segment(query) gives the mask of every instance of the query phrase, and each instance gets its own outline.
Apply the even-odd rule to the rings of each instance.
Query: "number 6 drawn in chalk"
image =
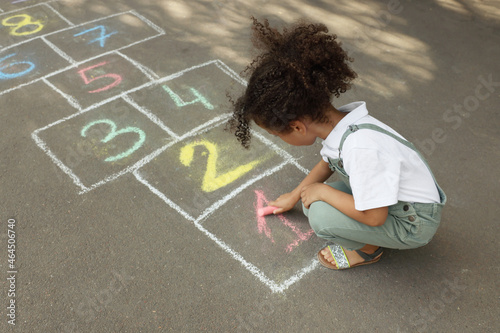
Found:
[[[0,67],[0,80],[17,78],[18,77],[22,76],[32,71],[35,67],[35,66],[32,62],[24,61],[16,61],[18,62],[13,62],[7,65],[3,66]],[[19,64],[26,64],[30,66],[26,69],[22,71],[15,73],[6,73],[2,71],[5,69]],[[15,53],[14,53],[0,59],[0,64],[5,60],[12,57],[16,55]]]
[[[144,132],[140,129],[136,127],[127,127],[116,131],[117,126],[114,122],[108,119],[104,119],[91,122],[81,129],[81,137],[86,137],[86,133],[89,128],[97,124],[103,123],[108,124],[111,128],[111,130],[105,138],[100,141],[106,143],[113,139],[119,135],[127,133],[135,133],[139,135],[139,139],[131,148],[126,151],[122,153],[105,159],[106,162],[111,162],[119,160],[128,156],[141,147],[145,140],[146,136]]]
[[[244,165],[239,166],[232,170],[221,175],[217,175],[216,166],[218,155],[217,146],[211,142],[203,140],[201,141],[194,142],[183,147],[180,153],[180,162],[186,166],[190,166],[194,156],[194,148],[197,146],[204,146],[208,151],[208,156],[205,173],[202,184],[202,190],[206,192],[212,192],[231,183],[253,169],[261,161],[254,161]]]
[[[122,81],[122,77],[120,75],[116,74],[106,74],[95,77],[92,77],[90,80],[85,73],[86,72],[92,69],[103,66],[107,64],[107,62],[101,62],[101,63],[85,68],[79,71],[78,72],[78,73],[82,78],[85,84],[87,85],[93,82],[94,81],[104,78],[109,78],[107,77],[114,79],[114,82],[104,87],[91,91],[88,92],[90,93],[95,93],[105,91],[117,85]]]

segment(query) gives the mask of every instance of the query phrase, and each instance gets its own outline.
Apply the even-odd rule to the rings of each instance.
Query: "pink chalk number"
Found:
[[[257,222],[258,230],[260,234],[264,233],[268,239],[269,238],[274,244],[274,241],[271,230],[267,224],[265,217],[259,214],[259,210],[265,209],[263,208],[269,204],[269,202],[262,191],[255,190],[256,200],[254,207],[256,211]],[[305,233],[300,230],[296,225],[291,222],[282,214],[278,214],[277,217],[281,220],[282,224],[290,228],[297,236],[295,240],[286,246],[286,252],[290,252],[302,242],[307,240],[313,235],[314,231],[311,229]]]
[[[89,78],[86,73],[87,72],[95,68],[103,66],[107,64],[107,62],[102,62],[97,64],[83,69],[79,71],[78,72],[78,73],[81,77],[86,85],[87,85],[97,80],[101,79],[110,78],[114,80],[111,84],[108,85],[98,89],[90,91],[87,92],[91,93],[96,93],[105,91],[112,88],[116,86],[122,81],[122,77],[120,75],[111,73],[98,76]]]

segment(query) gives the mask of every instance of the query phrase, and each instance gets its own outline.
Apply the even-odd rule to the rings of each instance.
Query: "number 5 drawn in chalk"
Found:
[[[180,154],[180,162],[186,166],[190,166],[194,156],[194,148],[197,146],[204,146],[208,151],[208,156],[205,173],[202,184],[202,190],[206,192],[212,192],[229,184],[246,174],[256,166],[261,161],[254,161],[244,165],[239,166],[232,170],[221,175],[217,175],[216,164],[218,157],[217,145],[208,141],[202,140],[187,145],[182,148]],[[202,155],[206,155],[205,151]]]
[[[105,78],[110,78],[114,79],[114,82],[104,87],[94,90],[88,92],[90,93],[95,93],[105,91],[117,85],[122,81],[122,77],[120,75],[116,74],[110,74],[112,73],[101,75],[96,77],[88,78],[85,72],[86,72],[95,68],[103,66],[107,64],[107,62],[101,62],[101,63],[85,68],[79,71],[78,72],[78,73],[82,78],[85,84],[87,85],[93,82],[94,81]]]
[[[119,135],[127,133],[135,133],[139,135],[139,139],[131,148],[126,151],[122,153],[105,159],[106,162],[111,162],[119,160],[128,156],[141,147],[145,140],[146,136],[144,132],[140,129],[136,127],[128,127],[121,129],[117,131],[117,127],[115,123],[108,119],[104,119],[91,122],[82,128],[81,133],[81,137],[86,137],[86,133],[89,128],[95,125],[103,123],[108,124],[111,128],[111,130],[106,137],[101,140],[101,142],[106,143],[113,139]]]
[[[191,93],[197,98],[191,101],[187,102],[186,102],[178,95],[167,86],[163,85],[162,87],[169,95],[178,107],[184,107],[184,106],[193,104],[199,102],[203,104],[206,109],[213,110],[214,106],[202,95],[195,89],[194,88],[190,88]]]
[[[1,66],[0,69],[0,80],[11,79],[19,77],[24,75],[32,71],[35,67],[35,66],[32,62],[24,61],[16,61],[18,62],[14,62],[7,64],[9,65]],[[17,65],[20,64],[27,64],[28,68],[22,71],[15,73],[5,73],[3,70],[13,66]],[[15,53],[14,53],[0,59],[0,65],[5,60],[12,57],[16,55]]]

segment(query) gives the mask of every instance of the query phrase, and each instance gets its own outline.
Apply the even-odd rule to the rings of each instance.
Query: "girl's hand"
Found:
[[[300,196],[294,193],[294,192],[290,192],[282,195],[275,200],[270,202],[269,203],[270,206],[275,206],[280,208],[276,209],[273,213],[278,214],[291,210],[300,199]]]
[[[319,183],[314,183],[303,187],[301,193],[301,198],[303,205],[304,203],[305,208],[309,209],[310,206],[313,202],[318,201],[323,201],[325,190],[327,190],[331,187],[323,183],[321,183],[317,182]]]

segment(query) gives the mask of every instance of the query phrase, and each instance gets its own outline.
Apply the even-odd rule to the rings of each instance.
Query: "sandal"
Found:
[[[324,266],[330,269],[341,270],[351,268],[358,266],[370,264],[375,263],[379,261],[383,253],[383,249],[380,247],[372,254],[367,254],[359,250],[355,251],[366,261],[359,263],[355,264],[351,266],[345,253],[343,247],[337,244],[332,244],[327,246],[331,253],[336,265],[330,262],[322,255],[321,250],[318,253],[318,258],[320,263]]]

